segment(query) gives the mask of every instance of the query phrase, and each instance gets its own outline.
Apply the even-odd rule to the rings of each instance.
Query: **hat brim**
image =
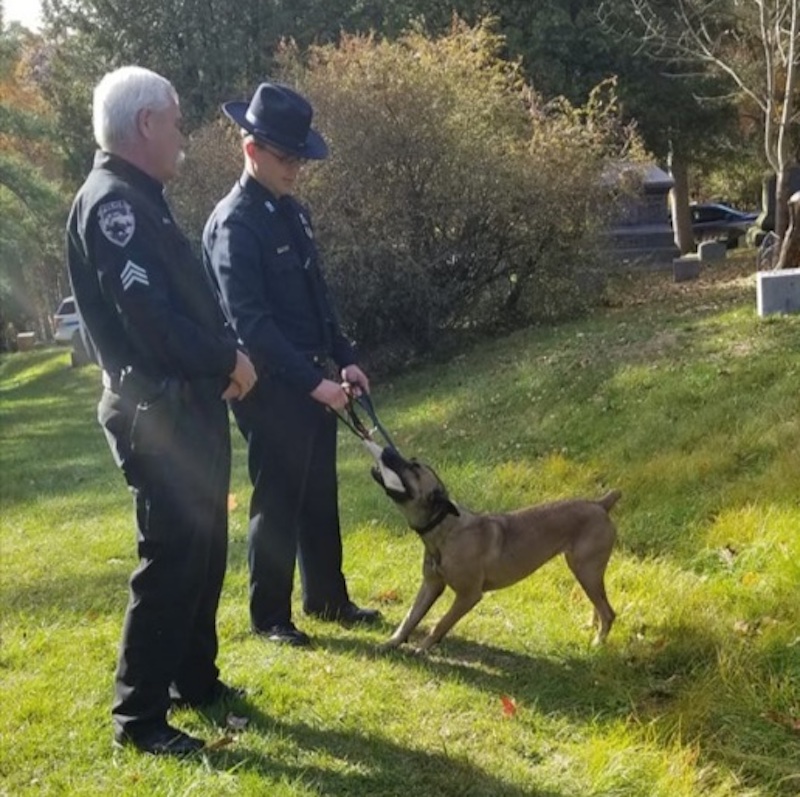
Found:
[[[327,144],[320,134],[312,128],[309,129],[306,140],[302,147],[292,147],[272,139],[262,131],[256,129],[249,121],[246,116],[248,103],[241,101],[225,102],[221,107],[224,114],[236,124],[259,140],[272,144],[282,151],[310,160],[322,160],[328,157],[329,151]]]

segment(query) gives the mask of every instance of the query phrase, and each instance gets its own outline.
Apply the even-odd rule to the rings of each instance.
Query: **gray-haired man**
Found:
[[[163,184],[175,175],[182,156],[179,103],[174,89],[164,77],[138,67],[126,67],[105,75],[94,92],[94,131],[100,149],[87,179],[75,198],[67,226],[67,259],[73,291],[82,320],[87,347],[102,368],[104,390],[97,412],[116,462],[122,470],[135,499],[139,565],[132,576],[116,678],[113,714],[115,740],[154,754],[183,755],[200,749],[205,744],[166,723],[171,701],[200,706],[229,696],[235,691],[218,680],[216,614],[225,569],[227,546],[227,496],[230,472],[229,423],[224,399],[244,397],[256,381],[254,368],[226,326],[204,272],[176,223],[163,195]]]

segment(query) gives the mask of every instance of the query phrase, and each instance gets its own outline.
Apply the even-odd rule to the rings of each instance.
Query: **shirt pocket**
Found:
[[[308,294],[308,276],[301,260],[295,252],[289,248],[278,247],[274,253],[268,258],[266,266],[266,288],[272,302],[288,309],[304,303]]]

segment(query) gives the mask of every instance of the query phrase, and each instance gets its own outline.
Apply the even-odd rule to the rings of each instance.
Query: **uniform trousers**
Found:
[[[342,547],[338,508],[338,495],[336,467],[337,419],[325,406],[274,377],[261,377],[250,395],[233,406],[235,417],[248,446],[248,466],[253,489],[250,507],[248,559],[250,572],[250,613],[253,630],[261,630],[291,622],[291,600],[295,563],[299,566],[305,612],[310,613],[334,612],[349,601],[342,565]]]
[[[184,385],[178,412],[168,412],[168,428],[159,427],[156,440],[137,446],[132,431],[138,421],[135,402],[106,389],[98,407],[98,416],[117,464],[121,467],[134,497],[139,564],[132,575],[115,682],[115,698],[112,710],[115,730],[133,737],[165,722],[172,698],[201,703],[218,681],[216,616],[227,559],[227,501],[231,465],[229,420],[226,407],[216,388],[204,392]]]

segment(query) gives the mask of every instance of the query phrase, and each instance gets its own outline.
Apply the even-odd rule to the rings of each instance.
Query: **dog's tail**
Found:
[[[620,490],[615,489],[610,491],[604,496],[596,501],[606,512],[609,512],[620,498],[622,494]]]

